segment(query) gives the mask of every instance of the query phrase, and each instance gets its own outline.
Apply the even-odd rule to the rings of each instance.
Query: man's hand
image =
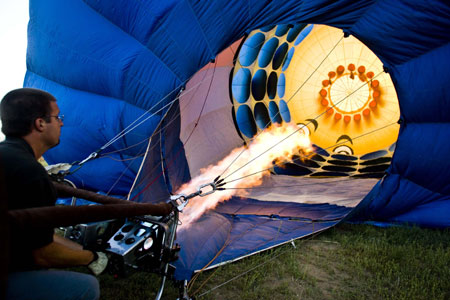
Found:
[[[75,247],[66,243],[61,243],[58,239],[45,246],[34,250],[32,252],[35,264],[43,267],[50,268],[69,267],[74,266],[87,265],[93,260],[94,256],[92,252],[88,250],[82,250],[81,246]]]
[[[94,259],[88,266],[88,267],[92,273],[96,276],[100,275],[106,268],[108,264],[108,258],[105,253],[101,252],[93,252],[94,254]]]

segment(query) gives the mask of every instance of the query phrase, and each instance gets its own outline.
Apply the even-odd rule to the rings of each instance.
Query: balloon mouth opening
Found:
[[[230,85],[231,97],[236,130],[245,141],[249,141],[267,126],[274,124],[294,123],[305,127],[314,147],[315,159],[300,162],[295,158],[280,168],[275,168],[275,174],[284,174],[313,177],[345,176],[367,178],[381,178],[389,166],[398,136],[399,126],[397,122],[400,116],[397,96],[390,76],[383,71],[383,64],[374,53],[353,36],[344,38],[341,30],[323,25],[298,24],[291,26],[280,25],[253,31],[241,42],[240,51],[236,52]]]

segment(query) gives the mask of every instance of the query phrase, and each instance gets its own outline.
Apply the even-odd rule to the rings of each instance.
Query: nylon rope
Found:
[[[131,166],[134,162],[134,160],[128,164],[127,165],[125,169],[121,172],[121,174],[116,180],[110,188],[106,194],[107,195],[109,195],[111,192],[119,182],[120,180],[131,167]],[[140,152],[144,149],[146,145],[144,144],[140,149],[138,152]],[[134,157],[134,159],[137,159],[138,157]],[[140,157],[141,155],[138,156]]]
[[[271,239],[272,240],[273,240],[279,236],[280,230],[283,223],[283,220],[279,220],[280,222],[280,224],[279,224],[276,236]],[[206,282],[203,282],[200,286],[200,287],[195,290],[192,294],[194,295],[198,293],[199,290],[203,287]],[[264,221],[252,227],[253,230],[256,226],[259,226],[267,223],[271,221],[271,220],[269,221]],[[261,243],[257,245],[253,250],[258,248],[259,247]],[[209,264],[212,263],[213,260],[211,260]],[[246,256],[250,251],[245,254]],[[238,237],[242,237],[242,233],[241,235]],[[247,232],[249,231],[248,229]],[[202,272],[201,270],[200,272]],[[200,274],[199,272],[198,274]],[[231,242],[230,243],[231,245]]]
[[[139,142],[125,148],[120,149],[102,154],[100,157],[107,156],[105,155],[121,152],[130,149],[139,145],[149,140],[153,137],[153,135],[160,133],[161,131],[167,127],[181,114],[181,110],[184,110],[189,104],[192,101],[194,93],[189,100],[187,104],[184,108],[181,108],[181,104],[180,107],[180,112],[177,113],[172,119],[172,120],[162,127],[161,127],[153,132],[151,136],[144,139]],[[205,72],[205,74],[200,82],[185,92],[183,95],[190,93],[195,89],[197,90],[198,88],[206,79],[207,72]]]
[[[342,36],[333,47],[319,64],[308,77],[299,87],[295,92],[288,100],[286,103],[288,104],[293,98],[301,89],[316,72],[338,45],[342,40],[345,36]],[[219,176],[220,178],[227,171],[242,154],[246,149],[244,148],[235,158],[229,165]],[[271,123],[269,122],[271,121],[267,122],[263,129],[254,137],[250,139],[250,143],[256,139],[260,134],[262,134],[263,130],[267,128],[267,126]],[[278,116],[281,112],[279,110],[274,116],[274,118]],[[225,177],[226,179],[229,175]],[[305,126],[308,124],[304,125]]]
[[[203,103],[202,108],[196,121],[196,124],[190,133],[188,138],[184,143],[183,141],[183,146],[185,146],[196,129],[199,121],[201,117],[209,95],[210,90],[214,77],[215,71],[215,67],[217,63],[217,61],[216,61],[214,66],[212,75],[210,76],[211,80]],[[132,200],[136,198],[137,196],[141,194],[152,185],[156,182],[156,179],[160,177],[164,172],[162,169],[161,174],[154,179],[151,184],[147,184],[143,190],[142,190],[136,195],[132,198]],[[176,119],[181,113],[181,108],[180,110],[169,123],[159,130],[159,132],[160,132]],[[162,164],[162,160],[160,160],[153,168],[151,172],[153,172]],[[203,83],[206,77],[207,73],[207,71],[205,71],[205,75],[201,81],[201,83]],[[174,156],[176,157],[180,154],[181,150],[181,147]],[[168,167],[171,166],[173,162],[169,162]],[[150,150],[157,146],[155,144]],[[189,104],[192,99],[192,96],[189,102]]]
[[[202,297],[207,294],[237,279],[258,268],[264,265],[289,251],[293,251],[290,247],[279,251],[279,253],[275,253],[272,257],[268,259],[264,259],[262,263],[257,264],[256,266],[252,267],[246,271],[243,272],[220,284],[205,292],[197,296],[198,297]],[[312,234],[307,237],[302,238],[300,242],[303,243],[312,239],[316,237],[320,232],[317,232]],[[202,287],[208,281],[210,280],[215,273],[215,272],[205,280],[206,281],[202,283]],[[290,242],[294,244],[294,249],[296,249],[294,241],[294,239],[291,239]],[[289,240],[285,242],[285,244],[289,243],[289,241]]]
[[[234,188],[223,188],[226,190],[237,190],[244,189],[242,190],[257,189],[275,188],[286,187],[296,187],[311,186],[327,184],[345,182],[355,180],[354,178],[348,177],[348,178],[341,180],[331,180],[333,181],[320,182],[304,184],[287,185],[265,186],[261,186],[245,188],[238,188],[240,187]],[[314,179],[318,179],[320,178],[312,178]],[[250,174],[252,175],[247,175],[250,176],[255,174]],[[326,180],[320,179],[324,181]]]
[[[213,69],[213,71],[206,95],[201,109],[198,117],[195,122],[194,128],[193,128],[188,137],[183,143],[183,145],[186,145],[190,139],[197,127],[201,117],[204,109],[206,105],[207,100],[209,95],[213,80],[214,80],[215,70],[217,65],[217,61],[216,59]]]
[[[160,111],[160,110],[154,113],[141,122],[137,126],[133,126],[136,122],[142,118],[158,105],[165,99],[188,82],[195,74],[187,79],[161,99],[155,104],[142,114],[124,129],[115,136],[108,142],[97,151],[98,152],[102,151],[137,127],[139,126]],[[188,93],[198,86],[201,85],[206,78],[204,77],[201,81],[185,92],[186,95]],[[126,150],[134,146],[133,144],[132,146],[114,151],[107,153],[108,154],[114,153]],[[134,145],[137,145],[149,139],[147,138],[142,141]],[[236,62],[237,58],[238,57],[234,57],[233,64]],[[260,45],[256,45],[254,48],[258,47]],[[234,52],[231,48],[231,50],[234,55]],[[170,105],[169,102],[166,106]],[[133,128],[129,129],[132,125]],[[263,45],[263,42],[259,43]]]
[[[102,150],[108,147],[119,139],[133,130],[158,113],[162,111],[174,102],[177,101],[177,98],[169,102],[155,112],[146,117],[144,118],[144,116],[148,114],[154,108],[159,104],[165,99],[169,97],[173,92],[182,87],[182,84],[168,94],[140,116],[140,117],[135,120],[130,124],[123,130],[113,138],[110,141],[100,148]],[[139,120],[145,118],[140,122]],[[134,124],[137,123],[136,125]]]
[[[149,188],[162,174],[164,172],[162,172],[150,183],[152,184],[147,184],[145,188],[138,194],[141,194],[144,190]],[[208,91],[203,104],[202,110],[203,112],[203,107],[204,107],[212,84],[213,78],[212,78],[209,85]],[[193,90],[195,86],[196,87],[197,87],[205,81],[207,73],[206,72],[203,78],[200,83],[199,83],[190,89],[189,92]],[[186,144],[193,132],[197,126],[195,126],[191,132],[188,139],[186,141],[183,145],[187,145]],[[151,172],[155,171],[157,167],[162,163],[160,161],[152,170]],[[235,63],[238,58],[236,55],[234,55],[233,64]],[[162,129],[169,125],[168,124],[162,128],[158,130],[158,133],[162,131]],[[214,67],[213,72],[213,73],[211,77],[215,76],[214,75],[215,69]],[[135,195],[131,200],[135,199],[138,195]],[[175,116],[179,116],[181,113],[181,109],[180,112]],[[201,116],[201,112],[197,121],[197,123]],[[155,145],[149,150],[153,149],[157,146]],[[258,47],[260,45],[256,45],[254,48]],[[173,120],[169,122],[169,124],[174,121],[175,120]],[[235,54],[235,53],[232,49],[232,53]],[[192,99],[192,96],[189,102],[189,104]],[[263,45],[263,42],[259,43]],[[273,34],[268,37],[275,35]],[[214,63],[217,64],[217,61]]]
[[[188,290],[190,290],[195,282],[196,280],[203,271],[210,266],[213,261],[226,249],[226,247],[236,240],[242,237],[249,232],[254,229],[258,226],[265,224],[270,221],[265,219],[260,222],[256,224],[252,224],[252,226],[241,233],[237,236],[230,240],[232,227],[231,225],[226,240],[221,248],[211,260],[198,272],[197,272],[189,282],[188,286]]]
[[[394,122],[389,124],[371,131],[360,135],[352,139],[355,140],[362,137],[376,132],[384,129],[395,124],[397,124],[397,122]],[[271,170],[273,167],[272,165],[272,167],[258,171],[236,179],[230,180],[221,184],[223,185],[251,176],[258,174],[265,171]],[[324,148],[325,150],[337,146],[342,145],[346,143],[346,141],[338,143],[337,143],[328,147]],[[298,155],[302,158],[307,158],[309,157],[302,154]],[[276,163],[278,164],[274,164],[274,166],[281,166],[279,165],[283,163]]]
[[[113,188],[117,185],[119,181],[124,175],[131,166],[132,162],[128,164],[126,168],[122,171],[120,176],[119,176],[111,187],[108,191],[107,196],[111,192]],[[145,155],[145,153],[140,153],[138,155],[128,159],[118,160],[112,157],[105,154],[100,157],[106,157],[113,160],[120,161],[124,161],[133,160]],[[153,133],[150,137],[143,140],[131,146],[126,148],[127,149],[138,145],[141,144],[146,141],[151,139],[155,134],[155,132],[153,132]],[[158,125],[159,127],[167,115],[169,110],[172,108],[170,107],[161,119]],[[119,151],[114,151],[111,153],[115,153]],[[176,97],[175,100],[176,100],[180,97]],[[173,103],[170,105],[173,105],[174,101],[170,102]],[[143,149],[144,147],[140,148]],[[141,151],[142,150],[138,151],[141,152]]]
[[[310,120],[308,123],[300,127],[278,142],[249,161],[222,179],[225,179],[232,175],[258,158],[264,154],[296,133],[301,130],[309,124],[312,122]],[[316,116],[313,120],[316,120],[325,114],[330,109],[334,107],[352,95],[357,91],[362,88],[366,84],[363,84],[351,93],[339,101],[328,109]],[[373,77],[376,78],[383,72],[379,72],[376,76]],[[246,150],[247,149],[243,149],[240,154]],[[235,160],[231,163],[232,165],[235,161]]]

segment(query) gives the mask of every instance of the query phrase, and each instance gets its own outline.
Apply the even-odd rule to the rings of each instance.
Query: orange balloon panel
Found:
[[[344,38],[342,31],[331,27],[320,25],[314,25],[313,29],[295,49],[295,54],[291,60],[289,68],[285,70],[286,84],[286,90],[285,99],[288,105],[293,121],[299,124],[307,124],[312,142],[331,152],[339,152],[356,155],[360,155],[388,147],[397,141],[399,127],[396,123],[399,118],[399,109],[397,96],[390,75],[383,72],[383,66],[380,60],[362,43],[352,36]]]

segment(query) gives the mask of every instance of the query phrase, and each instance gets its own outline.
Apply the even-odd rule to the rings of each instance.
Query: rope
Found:
[[[230,240],[230,238],[232,227],[230,227],[230,229],[228,233],[227,238],[224,244],[214,257],[197,273],[193,276],[193,277],[189,282],[188,286],[188,290],[190,290],[198,277],[206,268],[210,266],[213,261],[225,250],[227,246],[237,239],[240,238],[251,230],[260,225],[262,225],[268,222],[270,222],[266,220],[264,220],[256,224],[252,224],[252,226],[237,236]]]
[[[142,118],[146,115],[164,100],[167,98],[174,92],[182,87],[186,81],[185,81],[174,89],[161,99],[155,104],[142,114],[124,129],[103,146],[99,149],[102,150],[108,147],[119,139],[133,130],[147,120],[155,115],[167,106],[171,104],[174,100],[170,102],[157,111],[146,118],[136,126],[132,126],[136,123]],[[131,129],[129,128],[132,127]]]
[[[215,65],[213,69],[213,72],[206,96],[200,113],[195,125],[185,142],[183,142],[183,145],[186,145],[193,133],[197,126],[200,119],[206,103],[212,84],[215,72],[215,69],[217,64],[217,60],[216,59],[215,64]],[[207,74],[205,71],[205,74],[202,80],[188,91],[189,92],[196,88],[206,80],[206,76]],[[181,113],[181,109],[180,112],[175,116],[173,120],[168,123],[164,128],[160,128],[156,133],[160,132],[171,123],[175,120],[175,117],[179,116]],[[153,168],[152,172],[162,163],[160,162]],[[233,64],[236,62],[237,58],[236,56],[233,60]],[[148,189],[151,185],[147,185],[144,189]],[[152,150],[156,145],[153,146],[153,147],[148,150]],[[234,51],[231,49],[234,55],[235,55]],[[265,43],[264,42],[264,41],[260,43],[261,44]],[[192,97],[191,98],[189,102],[189,104],[192,99]],[[258,47],[260,45],[258,45],[254,47]],[[162,175],[161,173],[158,177]],[[135,198],[134,196],[133,199]]]
[[[197,119],[196,123],[185,142],[183,142],[183,145],[186,145],[193,133],[197,126],[200,119],[209,95],[213,80],[217,63],[216,59],[215,64],[215,65],[213,69],[213,74],[209,77],[211,77],[211,81],[210,81],[207,93],[198,118]],[[153,133],[151,137],[144,140],[134,145],[127,148],[123,149],[124,150],[128,149],[141,143],[152,138],[155,134],[159,133],[176,119],[174,118],[177,117],[181,114],[181,110],[179,111],[169,123],[159,129]],[[206,79],[207,72],[205,72],[205,74],[201,81],[185,92],[185,94],[186,94],[201,85],[207,78]],[[153,168],[152,172],[162,163],[160,162]],[[144,190],[149,188],[155,181],[152,181],[152,184],[148,185],[144,188]],[[236,62],[237,58],[236,56],[233,60],[233,64]],[[156,145],[155,145],[153,147],[148,150],[153,150]],[[160,177],[161,176],[163,172],[161,172],[161,173],[156,179]],[[192,96],[190,100],[189,98],[189,103],[191,102],[192,98]],[[264,42],[264,41],[260,43],[261,44],[265,43]],[[118,152],[119,151],[115,151],[111,153]],[[142,190],[139,194],[143,192]],[[136,196],[132,198],[133,200]],[[235,54],[233,50],[233,54]],[[260,45],[255,46],[256,47]]]
[[[130,168],[134,161],[132,161],[132,162],[128,164],[126,168],[123,170],[121,174],[116,180],[106,194],[107,195],[109,195],[114,188],[118,183],[120,180]],[[140,152],[145,148],[143,147],[142,146],[139,152]]]
[[[120,159],[118,159],[114,157],[109,155],[104,155],[100,157],[103,157],[108,158],[115,161],[121,162],[134,160],[139,158],[143,156],[144,156],[144,154],[141,154],[134,156],[130,158]]]
[[[287,253],[288,251],[292,251],[292,248],[289,247],[282,250],[279,250],[279,253],[275,253],[270,259],[263,258],[263,262],[258,264],[255,266],[235,276],[228,280],[197,296],[199,298],[235,280],[243,276],[264,265],[272,261],[282,255]],[[307,237],[303,238],[300,242],[305,242],[311,240],[317,236],[320,232],[316,232],[318,233],[314,233]],[[198,290],[206,284],[212,277],[216,272],[216,270],[212,275],[207,278],[197,290]],[[294,246],[294,250],[296,247],[294,241],[295,240],[291,240]]]
[[[201,288],[205,285],[207,281],[205,280],[193,293],[193,295],[197,294]],[[280,224],[277,231],[277,235],[273,238],[272,239],[272,240],[278,237],[281,227],[281,226],[283,222],[284,221],[280,220]],[[215,275],[215,272],[209,277],[210,279],[214,273]],[[211,260],[210,264],[212,262]],[[263,222],[266,223],[268,222]],[[198,274],[200,274],[199,272]],[[208,278],[207,280],[209,280]]]
[[[208,98],[211,86],[214,78],[215,68],[214,66],[212,76],[210,76],[211,80],[209,84],[209,87],[203,103],[202,108],[196,121],[196,124],[190,133],[186,141],[182,143],[184,147],[185,146],[196,129],[199,121],[201,117]],[[162,127],[158,130],[158,134],[160,132],[171,124],[181,113],[181,108],[180,111],[169,121],[170,122],[163,127]],[[160,160],[158,164],[156,164],[151,172],[153,172],[158,166],[162,164],[162,160]],[[139,194],[140,194],[151,186],[155,181],[153,181],[152,184],[148,185],[142,190],[141,190]],[[203,83],[206,77],[207,73],[206,71],[205,74],[203,78],[200,83]],[[150,148],[149,151],[153,149],[158,144],[156,144]],[[181,149],[175,154],[176,157],[180,153]],[[161,171],[161,174],[156,178],[159,178],[164,172],[165,171]],[[192,102],[192,96],[189,100],[189,104],[191,100]],[[135,199],[137,195],[132,198]],[[217,63],[218,62],[215,62],[215,67]]]
[[[312,186],[317,185],[328,184],[336,182],[343,182],[355,180],[354,178],[348,178],[341,180],[337,180],[330,182],[331,181],[323,182],[319,182],[306,184],[300,185],[299,184],[293,185],[287,185],[267,186],[261,186],[245,188],[238,188],[240,187],[234,188],[223,188],[226,190],[237,190],[244,189],[242,190],[257,189],[277,188],[279,188],[284,187],[282,188],[293,187]]]
[[[206,102],[208,98],[212,84],[212,83],[214,79],[215,71],[217,64],[217,59],[214,64],[213,71],[206,95],[201,109],[198,117],[193,128],[185,142],[183,142],[183,146],[184,144],[185,146],[190,139],[193,133],[197,127],[201,117],[206,104]]]
[[[91,154],[85,159],[82,162],[83,164],[91,159],[100,157],[98,154],[102,151],[133,130],[142,124],[165,108],[170,105],[178,99],[175,99],[167,104],[159,110],[148,116],[143,120],[138,123],[139,124],[133,125],[136,123],[146,115],[157,106],[165,99],[185,85],[194,75],[191,76],[191,77],[182,82],[176,87],[141,115],[125,128],[117,134],[114,137],[98,150]],[[129,149],[138,145],[150,139],[151,138],[146,138],[140,142],[128,147],[110,152],[105,154],[110,154],[115,153]],[[202,84],[205,79],[205,76],[200,82],[193,86],[190,90],[185,92],[187,93]],[[237,56],[233,60],[233,64],[237,60]],[[79,168],[72,172],[72,173],[78,170]],[[264,41],[260,43],[261,45]],[[233,53],[235,52],[231,49]]]
[[[236,179],[230,180],[226,182],[221,183],[220,186],[226,185],[227,184],[231,182],[237,181],[247,177],[255,175],[265,171],[271,170],[274,166],[279,166],[283,163],[277,163],[272,166],[272,167],[255,172]],[[397,122],[394,122],[389,124],[371,131],[360,135],[352,139],[354,140],[358,139],[362,137],[384,129],[390,126],[397,124]],[[325,148],[324,149],[324,150],[336,147],[337,146],[347,143],[347,141],[343,141],[345,142],[340,142]],[[298,157],[305,158],[309,158],[309,156],[306,156],[300,153]],[[246,165],[251,162],[250,160]],[[228,178],[231,174],[227,176]],[[261,155],[264,154],[263,152]]]
[[[311,123],[311,121],[308,122],[308,123],[300,127],[284,138],[266,150],[237,169],[225,177],[223,179],[227,178],[258,158],[273,148],[293,135]],[[313,120],[316,120],[325,114],[330,109],[334,107],[352,95],[357,91],[362,88],[366,84],[363,84],[356,89],[351,93],[339,101],[328,109],[323,112],[315,117]],[[243,149],[239,155],[237,156],[239,157],[246,149]],[[382,72],[379,72],[374,78],[378,77]],[[230,165],[234,163],[235,161],[234,159],[233,161]],[[223,172],[220,176],[222,176]],[[228,166],[227,169],[229,168]]]
[[[334,50],[342,40],[344,36],[342,36],[333,47],[329,52],[319,64],[308,77],[302,84],[288,100],[286,103],[289,103],[293,98],[316,72],[324,62]],[[229,165],[219,176],[220,178],[228,170],[231,165],[235,163],[235,162],[242,154],[246,149],[244,148]],[[259,132],[255,137],[250,140],[250,142],[254,141],[260,134],[262,134],[263,130],[267,128],[267,126],[271,123],[269,122],[271,121],[267,122],[262,131]],[[278,111],[274,118],[278,116],[280,113],[280,111]],[[229,175],[225,177],[225,178],[229,177]],[[303,128],[302,126],[299,130]],[[236,172],[235,170],[232,174]],[[308,124],[304,125],[305,126]]]
[[[113,151],[105,153],[104,153],[98,157],[103,157],[112,154],[125,151],[138,146],[139,145],[149,140],[150,138],[151,137],[147,137],[139,142],[125,148],[123,148]]]

